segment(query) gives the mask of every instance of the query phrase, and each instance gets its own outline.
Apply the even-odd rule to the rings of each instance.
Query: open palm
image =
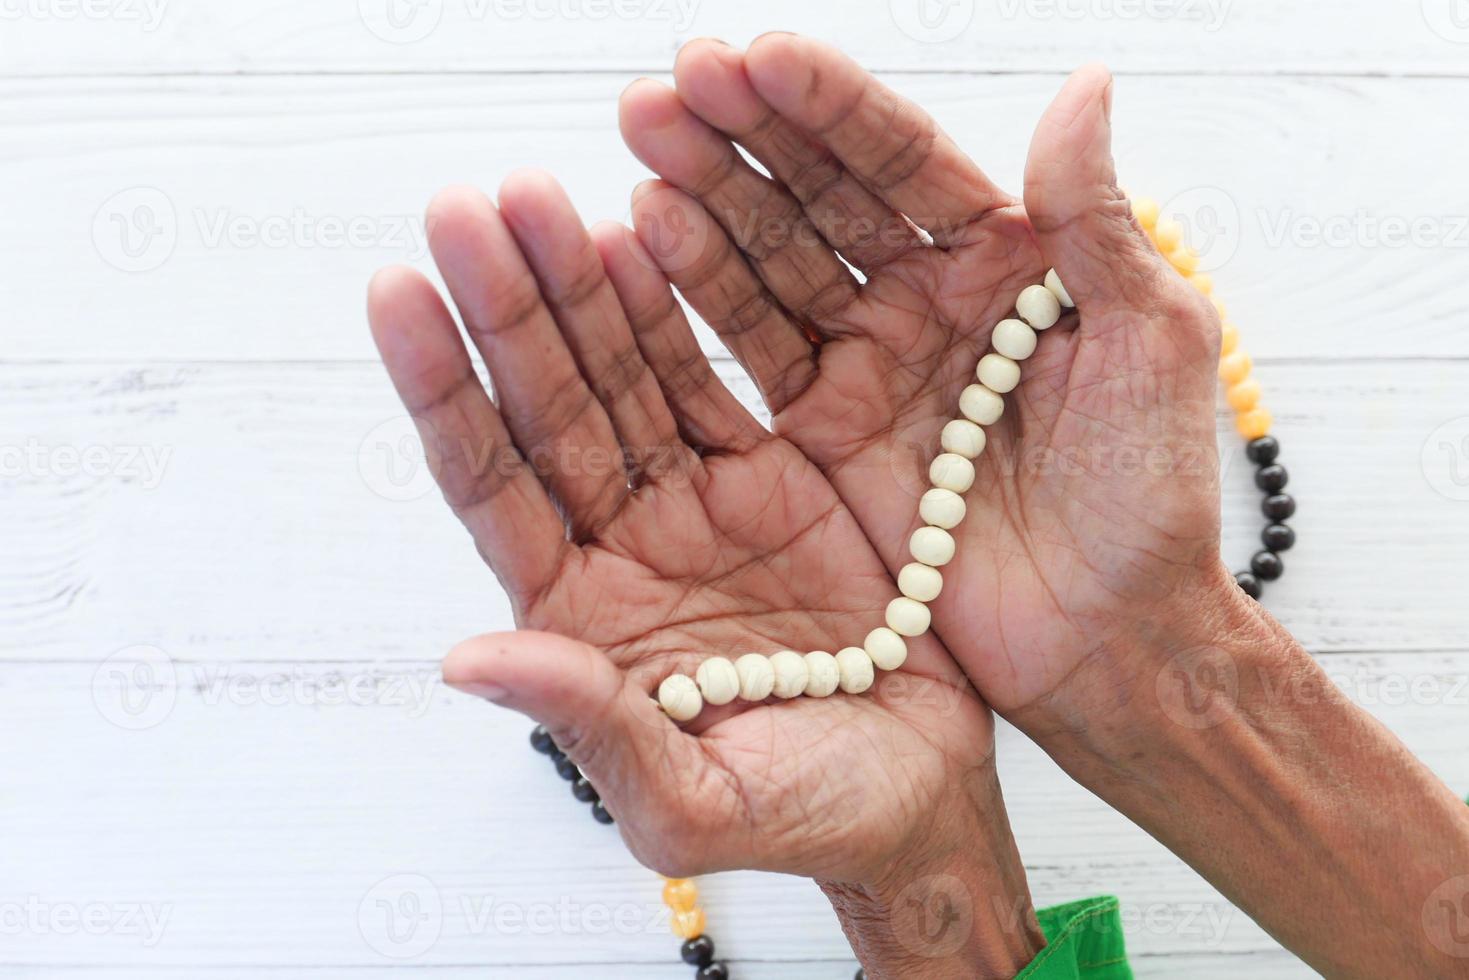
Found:
[[[447,679],[538,718],[597,785],[637,856],[670,874],[755,866],[842,881],[868,881],[944,839],[941,825],[974,806],[958,773],[982,773],[970,789],[991,784],[992,719],[955,664],[931,638],[912,642],[907,664],[865,695],[709,708],[684,732],[663,716],[649,694],[673,671],[689,673],[707,656],[859,646],[894,593],[892,578],[822,473],[788,442],[770,434],[725,389],[703,357],[667,283],[629,230],[610,224],[588,236],[563,192],[548,177],[526,173],[507,180],[498,209],[477,191],[445,191],[430,209],[431,242],[437,263],[495,386],[496,401],[482,387],[452,317],[429,282],[412,270],[390,269],[375,279],[369,305],[374,334],[398,391],[420,427],[437,480],[512,599],[524,632],[472,640],[449,657]]]
[[[675,285],[722,337],[760,385],[780,432],[820,465],[892,571],[902,566],[941,426],[953,416],[996,323],[1012,313],[1016,295],[1056,265],[1082,310],[1045,334],[988,442],[935,613],[935,629],[992,705],[1011,712],[1051,693],[1124,627],[1182,601],[1179,571],[1218,576],[1217,460],[1211,454],[1218,329],[1213,310],[1154,253],[1113,184],[1106,110],[1110,81],[1100,69],[1078,72],[1039,126],[1027,173],[1026,207],[998,188],[923,114],[831,48],[792,35],[768,35],[744,52],[705,40],[684,48],[675,71],[677,91],[647,80],[630,86],[622,102],[623,134],[632,150],[661,176],[634,194],[638,230]],[[736,143],[762,164],[769,177],[743,161]]]

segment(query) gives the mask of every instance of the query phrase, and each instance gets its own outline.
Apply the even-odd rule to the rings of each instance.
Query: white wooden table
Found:
[[[651,877],[524,745],[529,723],[442,689],[435,661],[463,636],[510,625],[505,600],[413,460],[403,418],[371,349],[362,314],[365,280],[382,263],[426,263],[419,213],[434,189],[457,180],[492,188],[515,165],[543,165],[561,176],[588,220],[627,216],[627,192],[643,173],[616,136],[614,97],[638,73],[665,74],[681,41],[708,34],[743,44],[767,28],[802,30],[840,43],[929,107],[999,180],[1015,188],[1032,124],[1070,66],[1098,57],[1115,67],[1120,170],[1133,189],[1174,201],[1209,247],[1217,280],[1258,362],[1293,470],[1302,544],[1268,603],[1343,684],[1453,785],[1469,792],[1469,644],[1464,637],[1469,510],[1469,186],[1464,180],[1469,24],[1462,0],[932,0],[854,0],[392,0],[87,0],[0,2],[0,730],[0,976],[307,977],[683,978]],[[1007,798],[1039,903],[1111,890],[1123,898],[1140,976],[1277,978],[1311,975],[1177,860],[1068,780],[1008,728],[1000,748]],[[855,965],[831,913],[807,882],[739,873],[704,881],[714,932],[741,977],[847,978]],[[1242,564],[1260,522],[1236,441],[1225,436],[1227,549]]]

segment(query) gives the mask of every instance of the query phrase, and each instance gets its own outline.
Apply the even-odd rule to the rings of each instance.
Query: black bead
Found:
[[[695,980],[729,980],[730,973],[726,965],[721,962],[715,962],[698,970],[695,975]]]
[[[552,738],[544,726],[538,725],[530,733],[530,742],[535,751],[544,754],[549,754],[556,748]]]
[[[1241,590],[1252,599],[1259,600],[1263,591],[1262,582],[1251,572],[1240,572],[1235,577],[1237,583]]]
[[[550,759],[553,763],[559,763],[561,760],[566,758],[565,753],[560,750],[559,747],[554,747],[547,754]]]
[[[715,949],[713,941],[707,936],[701,935],[683,942],[680,951],[680,956],[685,963],[699,967],[706,967],[712,963]]]
[[[1279,493],[1266,497],[1262,504],[1262,513],[1273,521],[1283,521],[1288,519],[1296,513],[1296,500],[1288,494]]]
[[[1272,463],[1261,467],[1256,472],[1255,481],[1258,488],[1266,493],[1273,494],[1277,493],[1285,487],[1289,480],[1288,473],[1284,467],[1279,464]]]
[[[1266,549],[1273,552],[1281,552],[1291,550],[1297,538],[1293,529],[1283,524],[1270,524],[1263,530],[1261,538]]]
[[[1267,435],[1249,442],[1246,447],[1247,457],[1253,462],[1260,465],[1266,465],[1274,462],[1278,457],[1280,450],[1279,442],[1275,437]]]
[[[572,782],[571,789],[573,796],[579,801],[585,803],[596,803],[600,798],[594,786],[584,777],[579,777]]]
[[[615,820],[600,799],[592,804],[591,811],[593,818],[599,823],[606,825],[611,825]]]
[[[581,778],[581,774],[579,768],[568,758],[563,755],[555,764],[556,771],[562,778],[571,781]]]
[[[865,969],[859,968],[854,976],[854,980],[866,980]]]
[[[1255,576],[1264,581],[1273,581],[1279,579],[1284,571],[1284,563],[1278,555],[1270,551],[1261,551],[1254,556],[1251,561],[1251,568]]]

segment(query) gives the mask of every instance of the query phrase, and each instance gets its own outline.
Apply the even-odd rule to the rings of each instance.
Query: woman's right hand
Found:
[[[1041,943],[995,778],[991,713],[931,636],[909,641],[909,660],[866,694],[709,708],[682,730],[649,697],[662,679],[714,655],[859,647],[896,591],[888,572],[821,472],[787,441],[770,435],[729,393],[703,356],[666,280],[630,230],[602,225],[590,239],[560,188],[541,174],[519,174],[505,184],[498,209],[477,191],[446,191],[429,211],[434,256],[493,381],[497,402],[482,387],[448,310],[425,278],[409,270],[387,270],[374,281],[369,304],[374,335],[397,390],[418,423],[441,489],[513,600],[520,631],[463,643],[444,663],[448,683],[538,719],[596,786],[637,858],[676,877],[731,868],[755,868],[814,876],[830,894],[870,975],[1011,976],[1029,961]],[[941,901],[968,917],[936,939],[914,918]]]

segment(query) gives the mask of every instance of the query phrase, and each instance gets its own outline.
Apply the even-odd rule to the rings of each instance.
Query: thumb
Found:
[[[1196,311],[1199,305],[1159,255],[1141,226],[1134,220],[1125,194],[1118,188],[1111,148],[1112,77],[1105,67],[1093,63],[1073,73],[1041,119],[1031,143],[1025,174],[1025,205],[1041,249],[1085,319],[1089,313],[1095,322],[1116,312],[1161,311],[1159,300],[1172,297]]]
[[[685,808],[681,782],[696,777],[703,767],[694,739],[680,732],[643,688],[596,647],[551,633],[519,631],[475,637],[456,646],[441,665],[445,682],[453,688],[525,714],[544,725],[556,743],[595,786],[638,857],[656,868],[669,860],[656,847],[659,837],[669,837],[664,823]]]

